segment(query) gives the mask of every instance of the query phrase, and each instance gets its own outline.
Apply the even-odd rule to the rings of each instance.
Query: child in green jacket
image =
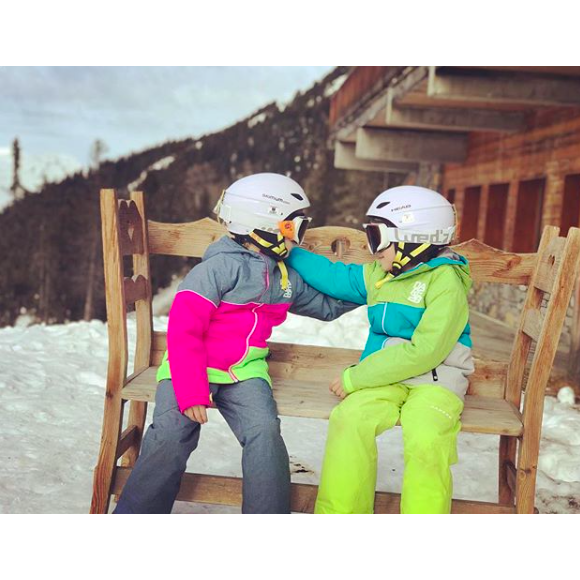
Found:
[[[330,390],[344,399],[331,413],[325,456],[315,511],[319,513],[373,513],[377,474],[376,436],[400,423],[403,428],[405,469],[401,500],[401,513],[450,513],[452,493],[451,465],[457,461],[456,437],[461,428],[460,419],[469,375],[473,372],[467,296],[471,283],[468,261],[448,248],[455,233],[455,216],[452,205],[437,192],[416,186],[401,186],[384,191],[373,202],[367,213],[370,223],[364,224],[370,250],[376,261],[365,265],[343,264],[295,247],[287,261],[314,288],[337,299],[368,305],[369,336],[359,364],[346,369],[330,386]]]

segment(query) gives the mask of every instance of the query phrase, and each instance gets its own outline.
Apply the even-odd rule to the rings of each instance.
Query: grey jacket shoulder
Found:
[[[217,306],[221,300],[222,297],[236,286],[242,265],[239,260],[232,256],[225,253],[215,253],[206,258],[205,256],[201,262],[192,268],[178,287],[178,292],[186,290],[192,291],[203,296],[212,302]]]

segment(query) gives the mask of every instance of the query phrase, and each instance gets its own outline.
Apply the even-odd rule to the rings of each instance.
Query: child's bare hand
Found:
[[[343,389],[342,378],[338,377],[333,380],[329,386],[329,390],[334,394],[342,399],[346,398],[347,394]]]
[[[289,253],[291,252],[293,248],[297,246],[297,244],[293,241],[287,238],[285,238],[284,243]]]
[[[185,410],[184,413],[190,420],[197,422],[200,424],[204,424],[208,422],[206,406],[202,405],[195,405]]]

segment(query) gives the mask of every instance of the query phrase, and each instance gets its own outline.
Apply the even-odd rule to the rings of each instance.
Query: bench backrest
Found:
[[[580,253],[580,229],[571,228],[567,238],[558,237],[559,229],[548,225],[544,230],[537,253],[520,254],[494,249],[474,239],[452,247],[467,258],[475,281],[524,286],[528,289],[509,363],[477,360],[475,374],[470,382],[470,394],[506,398],[519,408],[523,390],[527,388],[526,409],[544,394],[579,265]],[[209,218],[183,224],[168,224],[146,220],[143,192],[132,192],[130,200],[118,200],[114,190],[101,190],[101,199],[106,293],[110,343],[109,374],[114,364],[119,370],[119,381],[124,385],[127,369],[127,338],[126,317],[127,305],[135,303],[137,324],[135,371],[158,364],[166,346],[166,334],[153,331],[152,320],[149,254],[157,254],[188,257],[201,257],[208,246],[227,232],[224,227]],[[328,373],[326,365],[320,364],[321,352],[337,366],[346,366],[358,360],[359,351],[340,349],[321,349],[296,345],[274,345],[270,367],[277,373],[311,374],[318,371]],[[354,229],[338,227],[319,227],[307,231],[304,247],[329,259],[355,263],[370,262],[364,233]],[[125,277],[123,270],[123,256],[133,256],[133,276]],[[526,382],[526,367],[533,343],[536,345]]]

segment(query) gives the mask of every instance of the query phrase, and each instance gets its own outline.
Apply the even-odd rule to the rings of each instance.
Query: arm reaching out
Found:
[[[367,292],[364,277],[364,266],[355,264],[345,264],[341,262],[333,262],[323,256],[317,255],[300,248],[294,248],[286,261],[288,265],[297,271],[308,285],[321,292],[333,298],[354,303],[360,305],[367,304]]]

